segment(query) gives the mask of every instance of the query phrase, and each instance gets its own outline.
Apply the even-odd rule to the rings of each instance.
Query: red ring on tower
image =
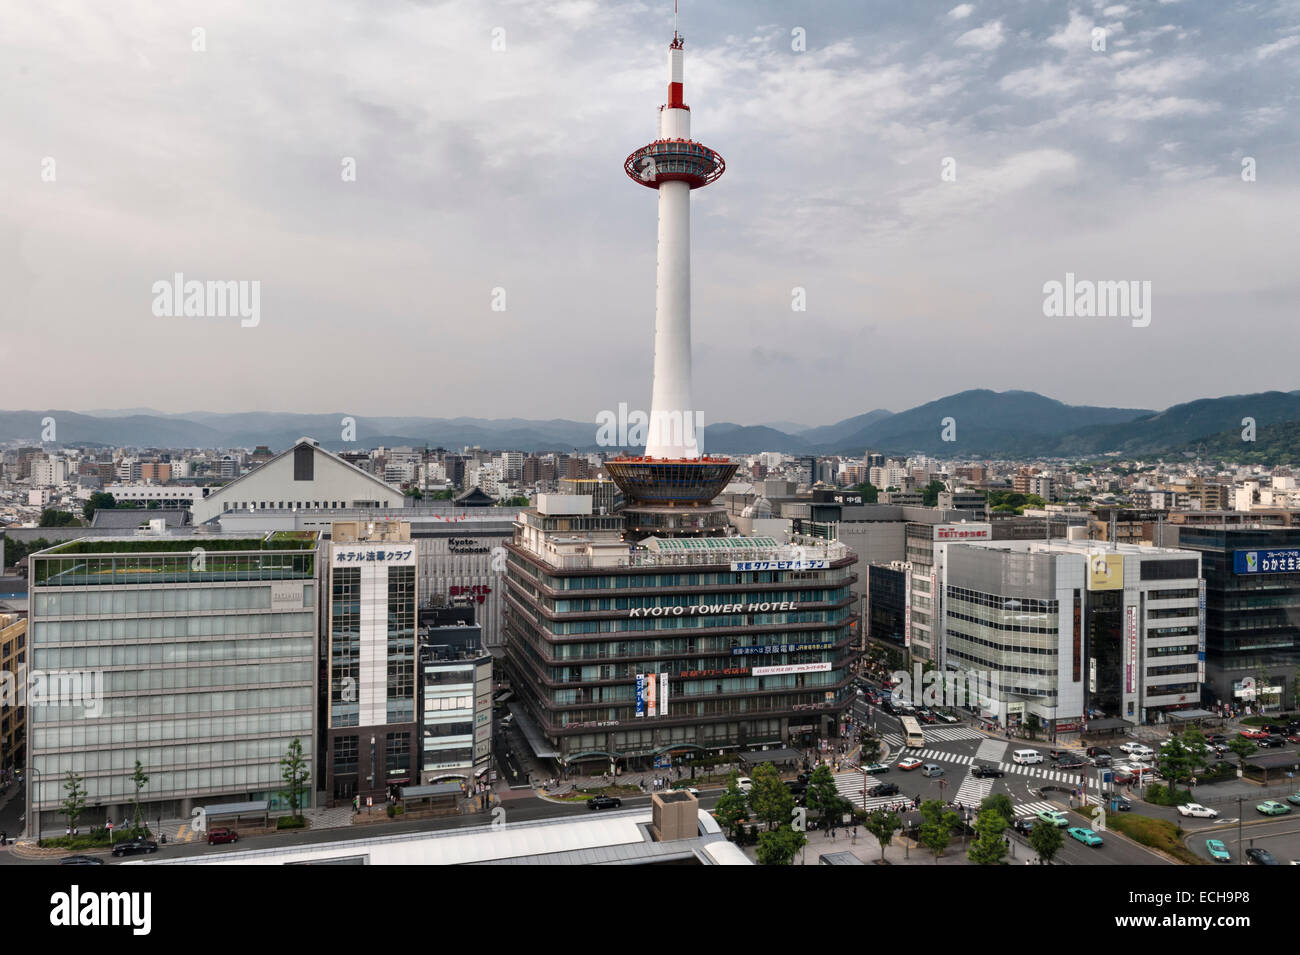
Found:
[[[682,139],[661,139],[635,150],[625,161],[625,173],[634,181],[650,188],[657,188],[664,181],[686,181],[692,190],[710,184],[719,178],[725,170],[725,161],[716,151],[695,141]]]

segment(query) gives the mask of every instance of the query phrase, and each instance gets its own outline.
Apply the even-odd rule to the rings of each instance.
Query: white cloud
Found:
[[[1273,43],[1258,47],[1255,52],[1258,59],[1262,60],[1271,56],[1276,53],[1284,51],[1293,47],[1300,43],[1300,34],[1283,38]]]
[[[957,46],[968,47],[987,51],[995,49],[1003,43],[1004,39],[1002,22],[998,20],[987,23],[981,27],[973,29],[961,35],[954,41]]]
[[[1128,68],[1116,74],[1115,80],[1118,87],[1126,89],[1137,89],[1153,92],[1163,92],[1183,85],[1202,74],[1207,66],[1204,62],[1187,57],[1176,57]]]
[[[951,9],[947,14],[948,18],[956,20],[968,18],[975,8],[973,4],[963,3]]]
[[[1049,37],[1046,41],[1049,45],[1071,52],[1091,52],[1093,21],[1072,9],[1067,25]]]
[[[1028,68],[1008,74],[1001,79],[999,86],[1003,91],[1022,96],[1032,97],[1057,96],[1072,92],[1082,86],[1086,81],[1080,70],[1063,66],[1054,62],[1046,62],[1037,66]]]

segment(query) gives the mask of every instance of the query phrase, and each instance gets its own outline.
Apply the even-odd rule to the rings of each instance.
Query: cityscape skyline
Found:
[[[11,358],[52,353],[48,329],[59,328],[62,405],[103,407],[97,368],[157,356],[149,375],[114,382],[127,407],[195,387],[194,360],[212,361],[230,387],[201,393],[214,411],[334,407],[326,379],[282,374],[285,353],[317,366],[350,364],[358,415],[388,412],[402,399],[450,416],[506,417],[524,400],[543,415],[584,419],[607,407],[648,407],[651,231],[645,194],[627,190],[618,169],[629,144],[651,135],[646,111],[663,99],[659,41],[671,19],[654,6],[576,1],[541,10],[518,4],[410,6],[383,14],[345,4],[305,25],[247,13],[134,6],[79,20],[15,15],[2,45],[20,80],[3,93],[12,127],[0,154],[13,199],[0,214],[8,360],[0,404],[21,407],[42,382],[39,364]],[[1285,350],[1221,348],[1208,375],[1197,343],[1220,335],[1224,313],[1257,341],[1288,334],[1296,284],[1289,253],[1300,183],[1287,118],[1298,42],[1293,2],[1214,10],[1195,4],[1050,6],[989,2],[861,12],[847,3],[785,12],[780,4],[712,4],[682,27],[696,56],[692,84],[711,143],[731,159],[728,177],[696,203],[696,393],[707,421],[829,421],[843,398],[800,386],[738,395],[735,375],[862,381],[859,409],[903,407],[969,387],[1036,390],[1073,403],[1099,403],[1093,364],[1056,355],[1104,355],[1106,404],[1159,408],[1207,394],[1292,387]],[[1044,285],[1079,281],[1151,282],[1151,321],[1044,316]],[[202,282],[260,282],[260,321],[154,313],[152,288],[179,273]],[[585,370],[555,390],[549,369],[568,362]],[[428,355],[476,356],[429,373]],[[592,158],[591,174],[568,171],[575,151]],[[1106,50],[1093,50],[1095,28],[1105,31]]]

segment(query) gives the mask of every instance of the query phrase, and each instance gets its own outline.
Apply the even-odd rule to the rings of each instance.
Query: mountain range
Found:
[[[1195,400],[1160,410],[1070,405],[1030,391],[962,391],[898,413],[877,409],[822,426],[804,427],[784,421],[754,426],[723,422],[706,425],[703,444],[707,451],[732,454],[774,451],[802,454],[861,456],[868,449],[890,454],[920,453],[949,458],[1010,458],[1083,457],[1116,453],[1126,456],[1192,456],[1202,452],[1218,458],[1276,463],[1290,460],[1300,436],[1300,391],[1274,391]],[[331,450],[401,445],[458,448],[464,446],[524,450],[595,450],[596,424],[563,419],[390,417],[355,417],[355,442],[342,441],[345,414],[161,412],[146,408],[92,411],[0,411],[0,443],[38,444],[47,418],[54,418],[56,445],[152,448],[252,448],[262,444],[281,451],[302,436],[314,437]],[[1255,420],[1255,442],[1241,439],[1246,418]]]

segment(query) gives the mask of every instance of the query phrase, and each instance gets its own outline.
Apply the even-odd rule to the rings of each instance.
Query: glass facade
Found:
[[[31,663],[33,679],[58,674],[42,687],[33,682],[29,699],[29,758],[41,810],[47,814],[59,805],[67,772],[82,775],[88,806],[110,812],[135,798],[131,774],[138,759],[149,777],[141,802],[173,813],[181,800],[209,802],[273,797],[281,784],[280,760],[296,736],[309,762],[314,748],[315,686],[315,535],[287,540],[196,538],[143,541],[135,539],[77,541],[31,557]]]

